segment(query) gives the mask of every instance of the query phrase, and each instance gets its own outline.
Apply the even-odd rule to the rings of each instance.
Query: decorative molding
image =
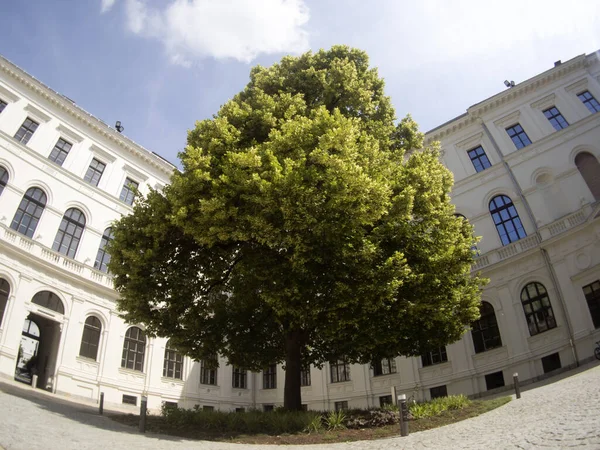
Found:
[[[494,121],[494,124],[499,127],[504,128],[507,126],[513,125],[519,122],[520,114],[520,110],[516,110],[516,111],[504,116],[501,118]]]
[[[483,138],[483,132],[480,132],[465,139],[461,141],[456,143],[455,145],[458,149],[465,150],[474,148],[479,144],[480,144]]]
[[[127,164],[123,164],[123,170],[127,173],[138,179],[140,182],[144,182],[149,178],[148,175],[138,170]]]
[[[23,109],[29,114],[27,115],[35,119],[41,123],[45,123],[50,121],[51,117],[43,112],[39,109],[31,104],[29,104]]]
[[[116,156],[113,155],[107,151],[101,148],[94,144],[93,143],[90,147],[90,151],[95,155],[99,157],[102,161],[108,163],[112,163],[116,160]]]
[[[3,86],[0,85],[0,98],[5,101],[13,103],[18,101],[20,98],[15,94],[7,89]]]
[[[84,138],[80,135],[61,124],[59,124],[56,129],[62,135],[67,138],[67,140],[71,141],[73,144],[82,142]]]
[[[529,105],[534,109],[546,109],[550,107],[555,105],[555,101],[556,95],[553,93],[550,94],[534,102]]]
[[[566,92],[573,93],[579,93],[579,91],[583,91],[583,90],[587,89],[588,84],[588,80],[589,79],[585,78],[569,85],[564,88]]]

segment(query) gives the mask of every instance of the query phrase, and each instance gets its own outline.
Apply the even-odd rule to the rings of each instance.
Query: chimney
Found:
[[[559,61],[554,62],[554,67],[556,67],[562,64],[561,60],[557,60]]]

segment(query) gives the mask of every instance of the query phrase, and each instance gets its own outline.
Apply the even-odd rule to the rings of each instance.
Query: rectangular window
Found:
[[[4,110],[7,105],[7,103],[2,100],[0,100],[0,113]]]
[[[263,411],[266,412],[270,412],[274,411],[274,405],[270,404],[264,404],[263,407]]]
[[[277,367],[274,363],[273,365],[271,365],[263,371],[263,389],[276,389],[276,379]]]
[[[382,408],[386,406],[387,405],[391,405],[393,404],[392,397],[391,395],[387,395],[385,396],[380,396],[379,398],[380,408]]]
[[[178,407],[178,403],[176,402],[164,401],[163,404],[165,409],[177,409]]]
[[[25,145],[27,144],[33,134],[37,129],[39,125],[38,123],[32,120],[28,117],[21,126],[15,135],[15,139]]]
[[[441,386],[437,386],[437,387],[430,388],[430,393],[431,399],[433,399],[443,397],[447,397],[447,388],[446,384]]]
[[[98,160],[94,158],[90,164],[84,177],[84,181],[85,181],[94,186],[98,186],[100,180],[106,165]]]
[[[232,371],[232,388],[245,389],[247,388],[247,370],[233,366]]]
[[[479,146],[475,148],[468,151],[468,154],[475,168],[476,172],[480,172],[492,166],[482,146]]]
[[[557,132],[565,128],[569,125],[557,108],[554,106],[550,108],[543,111],[544,115],[549,121]]]
[[[550,372],[562,368],[561,363],[559,353],[554,353],[542,358],[541,357],[542,367],[543,365],[543,370],[545,374]]]
[[[200,377],[200,383],[207,385],[217,385],[217,360],[216,356],[208,360],[201,360]]]
[[[48,158],[50,160],[61,166],[64,162],[68,154],[72,147],[72,144],[68,142],[61,138],[59,138]]]
[[[496,388],[505,386],[504,377],[503,378],[503,373],[502,371],[498,371],[498,372],[493,373],[486,375],[485,374],[486,388],[488,390],[494,389]]]
[[[600,105],[599,103],[588,90],[583,92],[577,95],[578,97],[588,109],[591,113],[593,113],[600,112]]]
[[[350,369],[349,365],[346,360],[343,359],[330,363],[331,377],[331,382],[334,383],[341,382],[350,381]]]
[[[387,358],[382,360],[374,361],[372,365],[374,373],[374,376],[378,376],[391,374],[396,373],[396,362],[394,358]]]
[[[600,279],[590,284],[585,286],[582,288],[587,302],[591,317],[595,328],[600,328]]]
[[[238,413],[243,413],[245,412],[245,408],[241,407],[237,408],[235,408],[235,412]]]
[[[215,410],[214,406],[204,405],[202,409],[204,410],[202,411],[213,411]]]
[[[122,403],[124,404],[137,405],[137,398],[136,396],[128,395],[123,395],[122,398]]]
[[[518,123],[510,127],[506,128],[507,133],[512,140],[517,149],[524,148],[526,146],[532,144],[526,133],[523,129],[519,123]]]
[[[425,367],[449,361],[448,360],[445,346],[426,353],[421,356],[423,367]]]
[[[311,380],[310,367],[307,368],[302,370],[301,373],[301,386],[304,387],[311,386]]]
[[[126,177],[120,196],[120,200],[129,205],[132,205],[135,197],[135,192],[140,184]]]
[[[163,377],[171,378],[176,379],[182,379],[183,357],[180,353],[173,349],[167,347],[165,350],[165,353],[163,365]]]
[[[335,411],[346,410],[348,410],[348,401],[338,401],[334,403]]]

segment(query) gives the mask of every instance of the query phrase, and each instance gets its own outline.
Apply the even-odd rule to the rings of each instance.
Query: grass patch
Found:
[[[389,415],[394,412],[382,410],[358,411],[345,411],[343,420],[329,413],[276,411],[272,412],[250,411],[240,413],[211,411],[174,409],[163,411],[163,415],[148,415],[146,428],[148,432],[173,435],[184,438],[252,444],[313,444],[365,440],[399,436],[399,427],[397,423],[373,427],[372,423],[389,423]],[[445,399],[437,399],[432,402],[413,404],[410,409],[414,419],[409,422],[409,431],[413,433],[446,425],[477,416],[510,402],[510,397],[473,401],[449,397]],[[139,425],[139,416],[131,414],[121,414],[109,416],[115,421],[135,427]],[[364,419],[370,428],[342,428]],[[423,416],[416,419],[415,411]],[[375,421],[366,419],[375,417]],[[415,410],[415,405],[421,405]]]

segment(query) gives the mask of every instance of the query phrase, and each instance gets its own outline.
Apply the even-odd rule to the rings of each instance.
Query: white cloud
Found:
[[[193,60],[206,57],[212,57],[218,59],[233,59],[244,62],[250,62],[260,54],[283,53],[297,53],[308,49],[308,32],[303,28],[309,19],[309,11],[303,0],[171,0],[167,6],[162,8],[152,6],[143,0],[126,0],[125,7],[128,29],[135,34],[162,42],[172,63],[188,67]],[[114,0],[103,0],[103,7],[105,2],[113,4]]]
[[[115,0],[102,0],[101,3],[101,13],[103,13],[107,12],[111,9],[115,2]]]

